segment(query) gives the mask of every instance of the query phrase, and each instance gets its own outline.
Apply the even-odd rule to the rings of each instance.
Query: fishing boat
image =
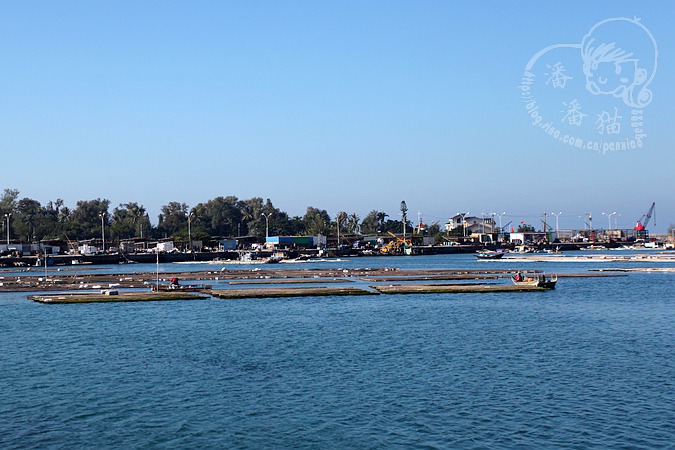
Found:
[[[516,285],[521,286],[526,286],[542,288],[547,289],[554,289],[556,283],[558,279],[557,275],[552,274],[548,277],[544,274],[526,273],[522,273],[518,272],[515,276],[511,277],[512,282]]]
[[[503,257],[505,253],[503,252],[483,252],[475,254],[476,257],[480,259],[499,259]]]
[[[194,291],[201,291],[208,290],[212,289],[212,285],[200,284],[156,284],[151,286],[153,291],[168,292],[175,291],[179,292]]]

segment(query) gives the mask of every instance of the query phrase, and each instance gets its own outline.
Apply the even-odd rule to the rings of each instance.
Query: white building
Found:
[[[455,215],[449,219],[449,222],[445,224],[446,231],[451,231],[460,228],[466,227],[466,235],[468,236],[473,233],[480,234],[490,234],[496,231],[493,218],[490,215],[481,217],[469,216]]]

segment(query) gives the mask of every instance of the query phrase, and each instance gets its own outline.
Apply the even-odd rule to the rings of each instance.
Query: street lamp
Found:
[[[105,221],[104,223],[105,217],[105,213],[100,213],[99,216],[101,217],[102,229],[102,252],[105,253],[105,233],[104,229]]]
[[[609,228],[610,232],[612,230],[611,225],[611,216],[616,214],[616,212],[609,214],[603,212],[602,214],[608,216]]]
[[[191,213],[187,212],[184,214],[186,214],[188,222],[188,229],[189,247],[189,251],[192,251],[191,232]]]
[[[495,213],[495,215],[499,216],[500,220],[500,227],[499,227],[502,232],[503,232],[502,223],[502,216],[506,214],[506,212],[504,212],[500,214],[499,213]]]
[[[266,238],[270,237],[269,236],[269,217],[271,214],[272,213],[267,213],[267,214],[263,212],[264,213],[260,213],[265,217],[266,221]]]
[[[558,233],[559,229],[559,215],[563,214],[562,213],[562,212],[557,213],[553,212],[551,214],[555,216],[556,216],[556,234]]]
[[[6,213],[5,216],[7,219],[7,245],[11,244],[10,243],[10,221],[11,213]]]
[[[463,214],[458,212],[457,215],[462,217],[463,231],[463,237],[466,237],[466,227],[465,216],[466,216],[470,213],[468,212]]]

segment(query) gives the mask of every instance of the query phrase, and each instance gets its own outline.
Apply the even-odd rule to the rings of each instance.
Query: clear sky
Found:
[[[458,212],[507,212],[502,221],[528,222],[540,229],[543,213],[560,212],[560,228],[583,227],[581,217],[592,211],[595,227],[607,227],[610,212],[619,227],[629,228],[656,201],[657,208],[655,232],[664,232],[675,220],[673,141],[675,4],[668,2],[603,1],[597,2],[305,1],[21,1],[0,1],[0,189],[12,188],[42,203],[61,198],[72,208],[78,200],[108,198],[113,205],[134,201],[144,204],[155,224],[161,206],[175,200],[193,206],[218,196],[271,198],[275,206],[293,215],[303,215],[307,206],[358,214],[362,218],[373,208],[398,218],[400,200],[405,200],[413,219],[420,210],[426,223],[443,222]],[[579,44],[595,23],[615,17],[639,18],[658,46],[658,67],[649,85],[652,101],[642,109],[645,132],[641,148],[605,152],[572,147],[554,139],[536,124],[521,99],[524,68],[537,52],[554,44]],[[580,52],[555,49],[536,62],[537,101],[551,122],[564,124],[558,94],[569,93],[585,105],[612,112],[620,98],[585,93]],[[546,63],[562,62],[573,77],[566,92],[544,84]],[[588,127],[600,117],[588,110],[583,139],[595,131]],[[641,62],[649,59],[649,46],[634,45]]]

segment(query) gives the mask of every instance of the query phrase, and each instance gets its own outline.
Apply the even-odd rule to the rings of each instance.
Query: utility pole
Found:
[[[11,213],[8,213],[4,215],[7,219],[7,245],[11,244],[10,243],[10,221]]]
[[[589,212],[589,218],[590,236],[590,240],[592,241],[596,240],[594,238],[594,235],[592,223],[592,212]]]
[[[101,218],[102,228],[102,252],[105,253],[105,229],[104,231],[105,223],[105,213],[100,213],[102,214],[99,214]]]
[[[192,251],[191,232],[191,213],[189,212],[187,212],[185,213],[188,221],[188,232],[189,248],[188,246],[189,251]]]
[[[266,221],[266,238],[270,237],[269,236],[269,216],[272,214],[270,213],[260,213],[265,217]]]

